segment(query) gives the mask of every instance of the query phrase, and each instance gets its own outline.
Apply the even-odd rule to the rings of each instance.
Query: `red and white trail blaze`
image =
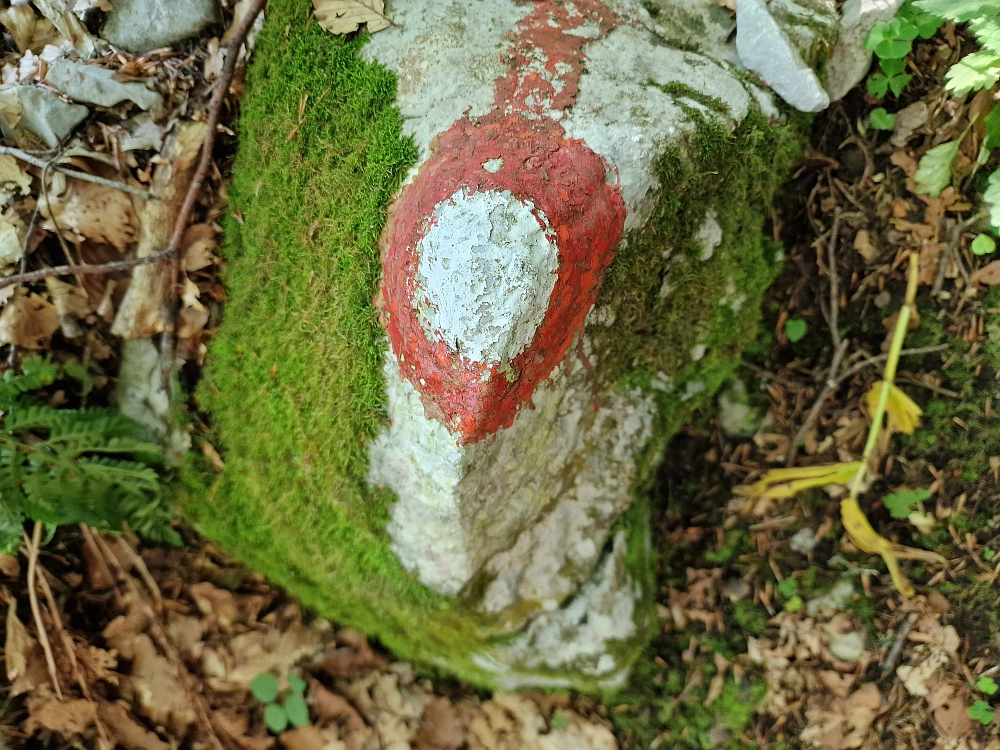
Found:
[[[507,73],[495,82],[494,109],[483,117],[462,117],[435,138],[432,156],[394,202],[383,238],[382,308],[391,345],[401,372],[419,392],[427,415],[440,421],[464,443],[473,443],[512,423],[517,412],[564,357],[597,296],[603,275],[624,232],[626,210],[615,172],[581,140],[566,138],[560,121],[577,96],[586,43],[604,37],[617,23],[613,14],[600,0],[538,1],[512,34]],[[442,227],[448,219],[463,218],[462,227]]]

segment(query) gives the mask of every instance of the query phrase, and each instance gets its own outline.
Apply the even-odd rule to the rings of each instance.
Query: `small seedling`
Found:
[[[974,254],[980,256],[992,254],[996,249],[996,242],[989,234],[979,234],[971,244],[971,249]]]
[[[992,696],[996,694],[1000,687],[992,677],[988,676],[982,676],[977,682],[977,688],[982,692],[988,696]]]
[[[929,499],[932,495],[928,489],[922,488],[916,490],[902,489],[887,496],[883,501],[884,506],[889,510],[891,516],[896,519],[907,519],[918,504]]]
[[[876,130],[892,130],[895,124],[895,116],[887,112],[885,108],[880,107],[871,111],[869,116],[871,127]]]
[[[552,729],[562,729],[567,727],[568,723],[567,718],[559,713],[557,712],[552,715],[550,723]]]
[[[785,331],[789,341],[795,343],[801,340],[806,334],[808,330],[808,324],[803,319],[788,319],[785,324]]]
[[[265,722],[270,732],[278,734],[284,731],[290,723],[294,728],[309,725],[309,711],[304,696],[307,685],[305,681],[296,675],[288,675],[289,690],[282,703],[277,702],[279,694],[278,679],[271,673],[262,673],[251,681],[250,686],[254,696],[265,706]]]
[[[984,548],[982,551],[982,556],[984,560],[988,562],[993,560],[996,557],[997,553],[996,551],[990,548]]]
[[[978,721],[985,726],[991,724],[994,718],[994,714],[988,702],[982,700],[974,701],[972,706],[968,709],[968,715],[974,721]]]
[[[778,591],[784,598],[788,599],[796,595],[798,585],[796,580],[791,578],[784,578],[778,585]]]

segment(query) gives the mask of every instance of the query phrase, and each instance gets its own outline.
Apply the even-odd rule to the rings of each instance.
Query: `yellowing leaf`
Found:
[[[390,19],[384,14],[384,0],[314,0],[315,16],[321,27],[334,34],[347,34],[355,31],[365,23],[370,34],[386,28],[391,25]]]
[[[23,349],[38,349],[48,342],[52,335],[59,327],[59,316],[55,306],[36,294],[26,295],[19,289],[0,314],[0,343],[11,344]]]
[[[913,434],[918,424],[923,410],[894,384],[889,384],[889,395],[886,404],[886,413],[888,417],[888,425],[890,429],[894,429],[908,435]],[[865,396],[866,403],[869,414],[873,414],[878,403],[885,381],[877,381]]]
[[[944,558],[936,553],[895,544],[884,538],[875,531],[854,498],[848,497],[841,501],[841,515],[844,528],[851,540],[859,549],[870,554],[879,554],[885,562],[892,578],[894,585],[904,597],[913,596],[914,590],[899,568],[898,560],[903,559],[913,559],[937,563],[946,562]]]
[[[754,497],[762,497],[778,499],[792,497],[803,490],[835,484],[845,484],[853,478],[862,464],[857,462],[828,465],[772,469],[749,489],[749,494]]]
[[[47,220],[42,227],[54,233],[57,224],[52,220],[52,213],[62,233],[72,233],[76,242],[85,238],[94,242],[110,244],[123,253],[129,245],[137,241],[137,220],[133,203],[127,194],[114,188],[89,182],[73,180],[65,193],[58,197],[39,201],[41,214]]]

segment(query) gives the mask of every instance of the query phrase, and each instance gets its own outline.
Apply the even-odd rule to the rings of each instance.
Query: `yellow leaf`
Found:
[[[922,412],[921,408],[893,383],[890,383],[886,409],[889,428],[909,435],[913,434],[918,425]],[[866,405],[870,415],[875,412],[885,381],[877,381],[865,396]]]
[[[905,597],[912,596],[915,591],[901,571],[897,562],[901,559],[913,559],[936,563],[945,563],[946,559],[936,553],[904,546],[891,542],[880,535],[874,530],[855,498],[849,497],[841,501],[841,516],[844,527],[853,543],[861,550],[870,554],[879,554],[885,561],[895,587]]]
[[[803,490],[835,484],[845,484],[853,478],[862,464],[857,462],[771,470],[750,488],[749,494],[754,497],[762,497],[778,499],[792,497]]]
[[[361,24],[366,24],[369,33],[373,33],[391,26],[391,20],[384,14],[384,0],[314,0],[315,16],[321,27],[334,34],[346,34],[356,31]]]

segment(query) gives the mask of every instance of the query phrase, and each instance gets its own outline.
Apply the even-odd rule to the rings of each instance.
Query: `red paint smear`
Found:
[[[618,185],[608,186],[604,160],[581,141],[565,138],[563,129],[547,112],[564,109],[574,102],[584,61],[583,46],[593,39],[566,33],[594,20],[603,37],[616,23],[611,11],[598,0],[575,0],[571,3],[540,0],[518,26],[510,54],[511,69],[497,82],[496,109],[475,122],[463,117],[435,139],[434,152],[414,182],[405,188],[393,205],[384,235],[382,303],[389,338],[402,373],[420,393],[427,415],[441,421],[465,443],[473,443],[510,424],[539,382],[546,379],[565,355],[596,298],[603,275],[622,236],[626,211]],[[559,268],[547,311],[529,346],[503,368],[500,362],[479,363],[461,355],[442,340],[430,341],[420,321],[415,303],[419,259],[417,249],[437,205],[462,189],[471,194],[480,191],[507,191],[545,216],[557,239]],[[495,173],[486,172],[482,163],[502,157],[504,165]]]

